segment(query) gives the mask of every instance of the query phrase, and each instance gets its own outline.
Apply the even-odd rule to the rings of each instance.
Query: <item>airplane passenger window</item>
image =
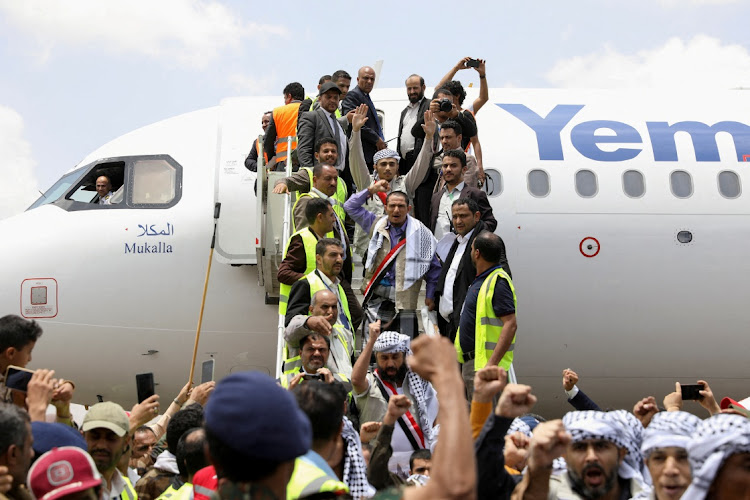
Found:
[[[595,173],[589,170],[579,170],[575,176],[575,182],[576,190],[580,196],[588,198],[596,195],[598,190],[597,180]]]
[[[718,182],[721,195],[727,198],[738,198],[741,192],[741,188],[739,176],[734,171],[721,171],[718,176]]]
[[[670,180],[672,193],[679,198],[686,198],[692,195],[693,189],[692,180],[690,174],[685,171],[678,170],[671,173]]]
[[[494,169],[486,169],[485,172],[485,182],[482,188],[486,193],[488,197],[495,197],[500,195],[503,190],[503,183],[502,174],[498,171]]]
[[[643,174],[641,172],[634,170],[628,170],[623,173],[623,189],[627,196],[634,198],[638,198],[644,195],[645,191],[645,182]]]
[[[132,171],[132,187],[131,199],[133,205],[168,205],[176,197],[177,171],[175,167],[163,159],[142,159],[134,161]]]
[[[536,197],[543,197],[548,195],[550,191],[550,183],[548,174],[544,170],[536,169],[530,171],[528,175],[528,189],[531,194]]]

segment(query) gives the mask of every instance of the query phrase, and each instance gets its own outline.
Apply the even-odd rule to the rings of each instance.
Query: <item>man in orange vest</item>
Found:
[[[297,121],[299,108],[305,93],[303,86],[297,82],[292,82],[285,87],[283,92],[285,105],[273,109],[270,122],[265,134],[264,145],[264,150],[275,153],[273,158],[269,161],[269,165],[278,164],[277,170],[284,170],[287,159],[287,138],[292,137],[291,152],[297,149]]]
[[[245,165],[247,169],[253,172],[257,172],[257,167],[258,153],[260,149],[260,138],[256,138],[248,155],[245,160]],[[264,134],[269,126],[271,119],[272,111],[267,111],[262,116],[262,121],[261,123]],[[268,164],[268,151],[263,149],[264,163]]]

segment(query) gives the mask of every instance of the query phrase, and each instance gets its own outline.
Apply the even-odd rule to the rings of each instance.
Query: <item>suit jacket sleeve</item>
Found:
[[[436,222],[438,217],[438,212],[440,203],[440,199],[443,193],[442,190],[432,194],[430,205],[430,231],[434,234],[436,226]]]
[[[474,196],[473,197],[479,206],[482,221],[484,222],[488,231],[494,232],[497,227],[497,221],[494,217],[491,205],[485,192],[478,189],[473,189]]]
[[[277,275],[278,281],[288,285],[294,285],[299,279],[303,277],[306,269],[306,258],[303,240],[299,235],[294,235],[291,239],[286,256],[280,264]]]
[[[364,95],[358,87],[354,87],[356,88],[347,93],[342,104],[342,115],[346,115],[350,111],[354,109],[361,104],[366,104],[364,100]],[[375,145],[380,140],[379,136],[371,126],[372,116],[370,116],[368,122],[362,127],[361,132],[362,141]],[[367,111],[377,116],[375,109]]]
[[[257,145],[257,141],[253,141],[251,149],[248,155],[245,160],[244,164],[247,169],[253,172],[257,172],[257,160],[258,156]]]
[[[479,436],[475,442],[475,453],[477,464],[477,476],[478,498],[508,499],[516,486],[516,481],[512,475],[508,473],[505,467],[503,450],[505,442],[505,436],[514,419],[499,417],[492,412],[486,422]]]
[[[314,164],[314,155],[315,129],[316,123],[315,116],[316,112],[307,112],[303,113],[298,128],[298,141],[297,154],[300,167],[308,167],[312,168]]]
[[[300,315],[307,315],[309,311],[310,301],[310,288],[308,280],[299,280],[291,287],[287,310],[285,317],[285,326],[289,325],[294,317]]]
[[[601,408],[582,391],[579,389],[578,393],[572,398],[568,400],[568,401],[575,409],[579,411],[590,410],[601,411]]]

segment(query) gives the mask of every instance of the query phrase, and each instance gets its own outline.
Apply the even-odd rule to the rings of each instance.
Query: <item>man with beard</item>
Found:
[[[587,411],[568,412],[563,419],[541,423],[536,427],[530,444],[528,470],[522,481],[515,490],[513,498],[535,499],[546,498],[618,500],[631,498],[645,489],[639,472],[630,466],[627,457],[631,453],[632,443],[627,442],[629,433],[624,425],[625,419],[619,414],[623,409],[611,412]],[[564,453],[568,468],[566,474],[552,475],[552,462]]]
[[[430,207],[430,222],[429,227],[438,241],[451,231],[451,205],[454,199],[463,198],[473,199],[478,205],[482,220],[485,224],[488,231],[493,232],[497,226],[497,222],[494,216],[486,194],[477,188],[469,186],[464,179],[467,166],[466,161],[466,155],[461,149],[452,149],[444,152],[442,160],[442,177],[445,182],[444,187],[432,196]]]
[[[424,93],[426,88],[424,78],[416,74],[412,74],[405,81],[406,88],[409,104],[405,107],[400,116],[397,146],[397,152],[401,158],[399,166],[399,173],[405,175],[413,166],[424,142],[423,138],[418,139],[413,136],[411,132],[419,117],[423,116],[431,101],[425,97]]]
[[[0,498],[12,500],[28,500],[32,497],[24,487],[28,471],[34,456],[32,431],[30,418],[27,412],[13,404],[0,403],[0,469],[2,469],[3,481],[0,485],[0,491],[6,491],[4,495],[0,492]],[[9,490],[7,489],[7,474],[11,479]]]
[[[246,168],[253,172],[257,171],[258,156],[261,142],[263,140],[263,136],[259,136],[253,144],[249,153],[244,162]],[[262,116],[262,129],[264,133],[268,127],[272,116],[272,111],[267,111]],[[263,154],[264,158],[264,165],[268,163],[268,152],[265,150]]]
[[[353,368],[351,377],[355,402],[360,412],[361,422],[382,421],[387,412],[389,398],[401,394],[405,395],[411,403],[410,408],[397,422],[391,442],[393,454],[389,463],[389,471],[408,477],[409,459],[414,451],[431,447],[434,443],[433,424],[438,412],[438,404],[435,391],[430,383],[420,377],[408,368],[405,361],[406,355],[411,353],[409,337],[392,331],[380,332],[381,321],[369,323],[370,334],[367,342]],[[368,364],[373,352],[375,352],[376,367],[368,374]]]
[[[303,327],[299,330],[310,332],[299,340],[297,349],[299,353],[301,365],[298,370],[285,370],[280,379],[281,386],[290,390],[300,384],[309,381],[321,381],[327,383],[340,382],[346,389],[348,393],[351,389],[351,384],[346,376],[340,373],[333,372],[329,365],[331,350],[331,340],[329,336],[311,332]],[[318,298],[318,303],[327,302],[332,306],[335,319],[336,297],[328,291],[320,291],[315,295],[324,294],[324,298]],[[330,317],[325,320],[330,322]]]
[[[137,498],[135,491],[128,478],[121,475],[116,467],[125,450],[130,444],[130,426],[128,416],[121,406],[112,402],[102,402],[91,407],[85,417],[81,428],[88,447],[88,451],[102,477],[102,499],[131,500]]]
[[[482,220],[479,205],[471,198],[461,197],[452,202],[451,206],[453,226],[457,235],[445,259],[435,290],[435,303],[438,309],[438,326],[442,335],[447,337],[453,342],[459,326],[460,314],[468,289],[476,277],[476,271],[471,256],[471,248],[474,238],[486,228],[485,224]],[[500,262],[501,267],[512,277],[503,245],[503,250]]]
[[[330,337],[333,350],[332,371],[348,378],[351,373],[351,357],[354,347],[354,330],[353,325],[357,324],[351,313],[355,305],[359,307],[356,297],[350,298],[339,278],[343,263],[343,250],[339,241],[334,239],[322,238],[315,246],[315,256],[316,268],[294,284],[289,292],[289,305],[285,318],[285,323],[289,328],[284,335],[288,337],[287,354],[284,365],[284,374],[295,373],[301,365],[301,360],[294,347],[301,337],[299,333],[300,327]],[[333,299],[328,295],[315,295],[321,291],[326,291],[333,295]],[[334,300],[336,309],[331,307]]]

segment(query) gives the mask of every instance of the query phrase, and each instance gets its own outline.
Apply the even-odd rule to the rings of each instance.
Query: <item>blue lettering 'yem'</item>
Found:
[[[671,125],[667,122],[646,122],[655,161],[679,161],[675,139],[676,132],[684,132],[691,136],[696,162],[721,161],[715,134],[721,132],[728,133],[733,139],[738,161],[744,161],[744,157],[750,154],[750,125],[734,121],[724,121],[711,125],[695,121],[682,121]],[[626,161],[635,158],[644,149],[621,147],[610,151],[600,148],[599,144],[643,144],[643,140],[637,129],[627,123],[611,120],[593,120],[579,123],[572,128],[570,134],[571,143],[580,154],[592,160],[606,162]],[[536,136],[540,160],[564,160],[561,132],[585,105],[558,104],[543,118],[523,104],[501,104],[496,105],[511,114],[533,130]],[[596,134],[601,129],[606,129],[611,132],[605,136]]]

